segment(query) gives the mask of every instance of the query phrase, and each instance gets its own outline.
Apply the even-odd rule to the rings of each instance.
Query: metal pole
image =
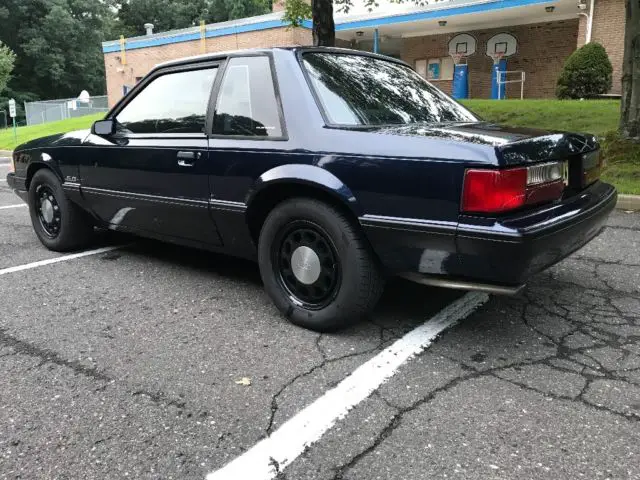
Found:
[[[200,47],[201,53],[206,53],[206,28],[205,21],[201,19],[200,24]]]
[[[18,145],[17,144],[17,133],[16,122],[15,117],[12,117],[13,122],[13,126],[14,144]]]
[[[376,28],[374,31],[374,37],[373,52],[375,53],[379,53],[379,30]]]

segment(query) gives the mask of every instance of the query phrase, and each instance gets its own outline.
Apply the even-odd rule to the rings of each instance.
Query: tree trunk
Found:
[[[313,41],[315,46],[335,46],[335,25],[333,17],[333,4],[332,0],[312,0],[311,4],[312,6],[313,32]]]
[[[640,0],[626,0],[626,20],[623,67],[621,112],[620,129],[622,135],[627,138],[640,141]]]

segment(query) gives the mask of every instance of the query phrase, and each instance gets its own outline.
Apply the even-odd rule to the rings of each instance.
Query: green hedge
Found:
[[[578,49],[567,59],[557,83],[556,96],[561,99],[568,99],[593,98],[598,95],[606,93],[612,88],[612,66],[604,47],[597,43],[589,43]]]

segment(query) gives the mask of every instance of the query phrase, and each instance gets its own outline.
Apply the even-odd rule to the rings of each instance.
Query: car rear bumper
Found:
[[[532,212],[522,213],[489,225],[477,225],[461,223],[458,228],[456,240],[460,264],[460,272],[470,277],[507,284],[524,284],[528,278],[558,262],[583,246],[600,233],[609,214],[615,206],[617,198],[616,190],[610,185],[598,182],[581,193],[556,205]]]
[[[554,205],[516,214],[499,220],[462,216],[456,226],[431,222],[427,229],[424,222],[394,219],[385,226],[379,222],[375,226],[366,216],[360,219],[374,249],[390,272],[418,279],[420,274],[423,283],[437,284],[429,281],[434,279],[446,286],[443,280],[453,280],[458,285],[491,285],[509,287],[522,285],[533,275],[553,265],[583,246],[600,233],[608,215],[615,206],[617,198],[616,188],[601,182],[597,182],[579,194]]]
[[[25,179],[17,176],[13,173],[9,173],[6,178],[7,184],[24,202],[28,202],[28,193],[26,189]]]

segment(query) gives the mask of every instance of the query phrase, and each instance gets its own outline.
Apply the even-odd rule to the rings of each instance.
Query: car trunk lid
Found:
[[[396,125],[379,126],[372,129],[385,134],[428,137],[454,141],[480,144],[494,147],[499,167],[504,168],[524,167],[547,162],[563,162],[566,167],[565,176],[566,194],[572,194],[585,188],[599,178],[601,165],[599,145],[595,136],[588,134],[570,133],[501,125],[488,122],[450,122],[448,123]]]
[[[565,196],[577,193],[599,179],[602,166],[599,145],[594,135],[569,133],[555,133],[522,140],[496,147],[499,158],[502,164],[507,167],[524,166],[542,162],[555,161],[564,162],[564,178],[566,186]]]

